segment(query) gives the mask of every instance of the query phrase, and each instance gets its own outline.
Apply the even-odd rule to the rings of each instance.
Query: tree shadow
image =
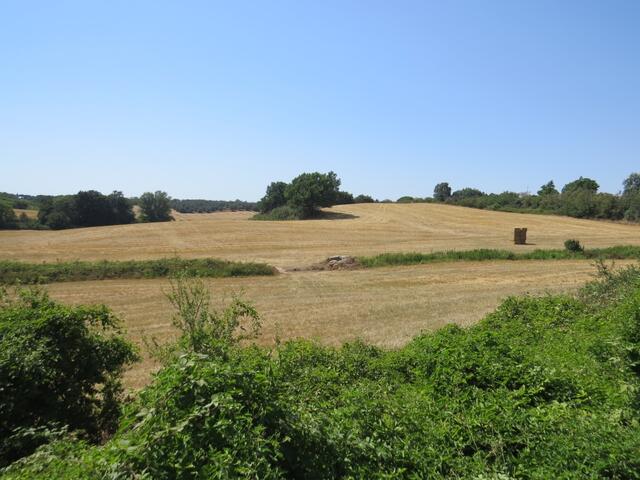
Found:
[[[307,219],[308,220],[341,220],[354,219],[359,218],[359,216],[347,213],[340,212],[326,211],[321,211],[316,215]]]

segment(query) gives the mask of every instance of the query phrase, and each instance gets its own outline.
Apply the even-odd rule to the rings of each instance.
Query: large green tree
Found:
[[[293,179],[291,183],[286,187],[285,196],[288,205],[299,211],[301,218],[307,218],[315,215],[319,208],[331,206],[336,202],[341,182],[335,173],[331,171],[325,174],[317,172],[309,173],[304,173]]]
[[[265,213],[282,206],[286,204],[285,192],[287,185],[287,183],[281,181],[277,181],[271,183],[267,188],[265,196],[258,202],[258,208],[261,213]]]
[[[435,200],[443,202],[447,200],[451,197],[452,190],[447,182],[443,182],[435,185],[433,196]]]
[[[0,202],[0,229],[11,229],[17,227],[17,218],[12,208],[4,203]]]
[[[555,186],[553,180],[552,180],[547,183],[541,186],[537,193],[538,193],[539,196],[554,195],[559,193]]]
[[[595,194],[599,188],[599,184],[595,180],[585,177],[580,176],[578,179],[568,183],[563,187],[562,192],[563,194],[578,191],[578,190],[591,192]]]
[[[160,222],[173,220],[170,203],[171,199],[166,192],[160,191],[153,192],[146,192],[141,195],[139,199],[139,205],[141,209],[141,214],[143,221],[152,222]]]

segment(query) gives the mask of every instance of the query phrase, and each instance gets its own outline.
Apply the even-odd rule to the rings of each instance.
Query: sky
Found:
[[[474,187],[488,192],[533,191],[552,178],[558,187],[580,176],[595,178],[603,191],[618,192],[626,175],[640,168],[640,1],[634,0],[368,1],[279,1],[106,0],[58,1],[0,0],[0,191],[31,194],[61,194],[93,189],[106,193],[119,189],[129,196],[162,189],[175,198],[258,200],[271,180],[290,180],[301,172],[335,170],[345,191],[395,199],[403,195],[430,196],[436,183],[447,180],[453,188]]]

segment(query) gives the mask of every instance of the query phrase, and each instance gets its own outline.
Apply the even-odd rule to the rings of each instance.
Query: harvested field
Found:
[[[435,204],[360,204],[338,206],[328,210],[338,217],[330,220],[284,221],[248,221],[252,214],[247,212],[221,212],[209,214],[176,214],[176,222],[125,225],[56,231],[0,231],[0,258],[25,261],[150,259],[178,255],[185,258],[213,257],[231,260],[264,262],[276,266],[287,268],[310,265],[332,255],[374,255],[387,252],[428,252],[454,249],[463,250],[490,248],[527,251],[539,248],[563,248],[563,240],[576,237],[588,248],[622,245],[640,245],[640,226],[636,225],[553,216],[497,212]],[[513,246],[513,227],[528,227],[528,246]]]
[[[423,329],[432,330],[451,322],[466,325],[477,321],[493,309],[506,296],[518,294],[570,291],[587,281],[595,270],[589,261],[561,260],[552,264],[542,261],[514,262],[473,262],[425,265],[333,272],[299,272],[270,277],[215,279],[205,280],[217,299],[232,292],[244,291],[244,297],[254,302],[264,321],[261,343],[269,344],[277,333],[282,339],[297,337],[315,338],[324,343],[333,344],[356,338],[388,347],[401,345]],[[104,302],[124,319],[130,336],[139,343],[143,334],[165,339],[172,334],[170,320],[172,311],[163,294],[169,284],[163,279],[148,280],[112,280],[55,284],[48,288],[54,298],[70,303]],[[129,372],[127,382],[130,387],[140,387],[146,382],[153,365],[148,359]]]

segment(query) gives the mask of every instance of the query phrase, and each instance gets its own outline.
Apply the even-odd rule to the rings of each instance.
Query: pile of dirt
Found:
[[[313,267],[314,270],[333,270],[352,269],[358,267],[359,265],[355,257],[344,255],[328,257],[325,261],[315,265]]]

